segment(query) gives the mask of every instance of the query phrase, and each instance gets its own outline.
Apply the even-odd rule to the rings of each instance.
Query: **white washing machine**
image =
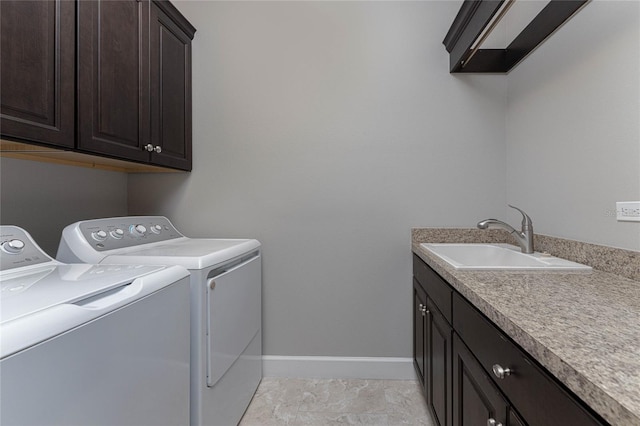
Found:
[[[139,216],[101,219],[77,222],[64,228],[57,256],[60,261],[112,264],[181,265],[191,272],[191,424],[230,426],[238,423],[251,400],[262,377],[261,302],[261,244],[255,239],[197,239],[187,238],[177,231],[167,218],[160,216]]]
[[[0,425],[181,425],[189,421],[189,273],[184,268],[131,265],[111,265],[63,264],[48,257],[23,229],[13,226],[0,226]]]

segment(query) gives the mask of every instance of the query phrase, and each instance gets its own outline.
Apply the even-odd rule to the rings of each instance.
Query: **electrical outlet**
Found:
[[[617,221],[640,221],[640,200],[635,202],[616,202],[616,209]]]

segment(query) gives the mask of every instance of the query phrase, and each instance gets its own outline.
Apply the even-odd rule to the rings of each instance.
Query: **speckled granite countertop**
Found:
[[[502,234],[477,234],[472,230],[466,230],[426,229],[413,229],[412,234],[412,250],[540,363],[612,425],[640,425],[640,281],[613,273],[594,269],[592,273],[458,271],[419,245],[423,242],[512,242]],[[640,270],[640,253],[623,250],[619,254],[630,259],[632,273]]]

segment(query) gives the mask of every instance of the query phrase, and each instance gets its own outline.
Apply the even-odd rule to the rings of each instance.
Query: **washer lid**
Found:
[[[161,243],[136,250],[129,249],[120,254],[111,254],[101,261],[102,264],[136,264],[159,265],[179,265],[191,270],[199,270],[210,267],[215,266],[260,248],[260,243],[253,239],[194,239],[186,238],[165,243]]]
[[[74,303],[88,298],[131,283],[136,278],[165,268],[154,266],[132,265],[102,265],[71,264],[67,265],[48,266],[10,274],[6,274],[0,278],[1,291],[0,296],[0,323],[5,323],[63,303]]]

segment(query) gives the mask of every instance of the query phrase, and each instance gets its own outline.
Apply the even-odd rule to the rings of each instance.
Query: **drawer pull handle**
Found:
[[[508,368],[504,368],[498,364],[494,364],[492,368],[493,372],[496,377],[500,379],[504,379],[507,376],[511,375],[513,372],[512,370]]]
[[[487,426],[503,426],[502,423],[498,422],[494,419],[493,418],[489,418],[487,421]]]

